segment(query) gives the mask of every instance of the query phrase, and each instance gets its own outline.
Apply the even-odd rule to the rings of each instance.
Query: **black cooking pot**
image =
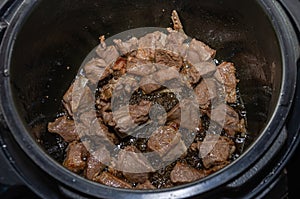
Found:
[[[241,194],[248,189],[249,196],[254,196],[267,185],[267,180],[260,184],[259,188],[253,188],[264,179],[276,178],[275,174],[281,171],[289,157],[298,143],[298,133],[299,127],[295,120],[299,103],[297,85],[297,61],[299,57],[299,43],[296,34],[298,21],[292,21],[298,15],[289,10],[289,1],[284,3],[270,0],[243,0],[222,0],[200,1],[189,0],[167,1],[150,0],[146,1],[134,0],[91,0],[87,1],[71,0],[54,0],[50,1],[34,0],[19,0],[15,1],[4,1],[0,15],[4,16],[0,26],[0,35],[3,34],[0,58],[0,68],[1,104],[5,122],[8,126],[7,133],[2,135],[2,140],[5,144],[6,156],[14,161],[8,161],[29,187],[43,198],[54,198],[63,194],[71,197],[132,198],[220,197],[230,197]],[[55,118],[60,108],[62,96],[72,81],[85,57],[98,43],[99,35],[111,36],[126,30],[141,27],[166,27],[170,25],[170,13],[174,8],[179,12],[187,34],[208,44],[217,51],[216,59],[234,62],[237,68],[237,75],[240,80],[239,91],[246,108],[250,135],[244,153],[227,167],[203,179],[196,182],[167,189],[150,191],[128,190],[109,187],[89,181],[69,171],[53,158],[45,146],[39,143],[46,123]],[[271,169],[274,175],[269,175]]]

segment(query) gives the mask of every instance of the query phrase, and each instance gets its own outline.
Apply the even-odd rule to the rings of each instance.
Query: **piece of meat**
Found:
[[[117,85],[118,81],[114,79],[110,79],[108,83],[103,86],[100,91],[100,97],[99,95],[100,100],[107,101],[105,102],[110,102],[110,100],[112,97],[115,89]]]
[[[110,153],[103,144],[99,147],[98,147],[96,151],[91,151],[87,159],[87,166],[85,172],[85,177],[88,179],[92,180],[109,164],[111,160]]]
[[[200,113],[198,104],[193,100],[187,99],[183,99],[180,101],[181,113],[181,118],[180,127],[185,128],[191,131],[196,131],[200,123]]]
[[[241,131],[243,125],[240,123],[238,114],[233,108],[228,105],[224,104],[221,104],[216,107],[210,112],[207,113],[207,114],[210,118],[212,120],[216,122],[222,127],[223,127],[228,136],[234,137],[236,133]]]
[[[73,84],[72,94],[72,98],[71,105],[73,115],[78,115],[78,112],[90,108],[88,107],[93,107],[95,102],[94,101],[94,96],[88,85],[89,80],[86,78],[82,76],[78,76],[75,80]]]
[[[108,66],[112,64],[116,61],[119,56],[119,54],[115,46],[114,45],[106,46],[106,45],[103,40],[100,45],[96,48],[96,52],[99,57],[105,61],[105,64],[106,62]]]
[[[73,116],[72,105],[72,95],[74,83],[73,85],[73,82],[66,92],[63,97],[62,103],[68,114],[68,115],[72,117]]]
[[[112,68],[115,72],[115,76],[121,76],[125,74],[126,72],[126,68],[127,60],[125,58],[121,57],[119,57],[113,65]]]
[[[102,172],[101,174],[94,178],[95,181],[108,186],[120,188],[127,188],[129,189],[133,187],[128,183],[107,172]]]
[[[66,157],[62,165],[71,171],[77,173],[81,172],[86,166],[86,161],[83,160],[87,158],[88,152],[82,142],[73,141],[68,145]]]
[[[165,45],[165,41],[167,36],[163,33],[158,31],[154,31],[156,32],[146,34],[146,35],[140,38],[138,44],[138,48],[137,52],[136,57],[143,60],[154,60],[155,56],[155,49],[163,49]]]
[[[136,187],[136,189],[144,190],[142,189],[155,189],[157,188],[153,185],[151,183],[149,180],[146,180],[144,183],[140,184],[139,183]]]
[[[181,119],[181,109],[179,104],[175,105],[167,114],[167,122],[173,122],[178,124],[179,126]]]
[[[102,115],[103,120],[104,124],[105,124],[112,127],[116,126],[116,124],[114,120],[113,119],[113,113],[111,112],[103,112]]]
[[[100,81],[104,79],[109,76],[112,72],[107,63],[102,59],[97,58],[93,58],[93,59],[86,63],[84,67],[85,76],[89,79],[91,83],[96,84]]]
[[[232,62],[224,62],[217,66],[217,70],[214,75],[217,80],[223,85],[225,86],[225,100],[229,103],[235,103],[237,99],[236,95],[236,91],[237,81],[235,73],[236,73],[236,70]]]
[[[69,120],[66,116],[63,116],[58,118],[53,122],[49,122],[48,125],[48,131],[52,133],[56,133],[60,135],[66,142],[70,142],[74,141],[79,140],[79,137],[76,131],[75,124],[73,120]]]
[[[101,119],[96,117],[96,113],[93,109],[92,110],[88,110],[81,112],[79,118],[77,118],[76,129],[80,137],[91,136],[97,136],[101,138],[103,142],[107,142],[111,144],[114,144],[118,143],[118,139],[115,134],[110,132],[108,128],[103,122]]]
[[[195,39],[192,39],[191,43],[190,41],[189,47],[187,50],[187,56],[186,58],[187,62],[188,62],[194,65],[199,63],[204,62],[211,61],[214,57],[216,53],[216,51],[212,49],[207,45],[202,42]]]
[[[138,39],[135,37],[134,37],[130,38],[130,39],[126,41],[122,41],[121,39],[114,39],[113,41],[117,49],[120,53],[121,56],[126,55],[129,53],[130,53],[135,50],[137,50],[138,44]]]
[[[202,109],[207,109],[211,103],[211,99],[212,101],[217,95],[217,88],[215,80],[210,78],[205,78],[195,87],[194,91],[196,95],[198,103]]]
[[[179,55],[180,57],[184,58],[186,57],[186,53],[188,46],[188,44],[183,42],[188,38],[185,34],[171,29],[167,29],[169,33],[167,36],[166,42],[165,49],[174,53],[175,54]]]
[[[152,103],[150,101],[142,100],[138,103],[140,104],[130,105],[129,107],[129,111],[130,115],[132,118],[134,122],[138,124],[143,123],[147,121],[149,117],[148,117],[151,106]]]
[[[118,157],[118,163],[117,161],[118,170],[121,170],[126,179],[134,183],[144,183],[149,177],[149,173],[154,171],[154,170],[149,162],[145,156],[134,146],[128,146],[119,152]]]
[[[228,164],[230,160],[229,159],[231,155],[235,150],[235,146],[233,141],[229,138],[225,136],[216,135],[212,134],[207,134],[203,142],[198,142],[199,157],[202,158],[203,166],[206,168],[210,168],[215,166],[220,165]]]
[[[199,80],[203,77],[210,77],[216,70],[216,66],[214,63],[210,62],[202,62],[192,65],[188,65],[188,66],[183,68],[181,72],[183,75],[186,81],[192,86],[199,82]]]
[[[172,127],[168,126],[161,126],[163,127],[159,127],[155,132],[154,131],[148,141],[147,146],[152,150],[158,153],[159,156],[165,161],[173,161],[182,155],[186,152],[186,147],[182,140],[181,139],[181,134]]]
[[[176,69],[172,68],[162,67],[164,68],[152,74],[151,78],[156,82],[161,85],[170,80],[179,78],[180,77],[178,71]]]
[[[143,91],[144,93],[149,94],[155,91],[160,89],[161,88],[162,88],[161,84],[160,84],[155,81],[154,80],[152,76],[153,75],[151,75],[143,77],[140,81],[140,87]]]
[[[131,68],[133,68],[137,67],[138,68],[145,65],[152,64],[152,60],[147,60],[141,59],[137,57],[136,58],[137,51],[134,51],[128,55],[127,60],[127,64],[126,64],[128,72]]]
[[[149,101],[142,100],[138,104],[126,106],[124,106],[113,112],[114,122],[115,120],[116,125],[116,129],[121,133],[120,135],[121,137],[131,134],[130,130],[136,127],[140,124],[144,123],[148,120],[149,116],[149,112],[151,107],[151,102]]]
[[[183,163],[177,162],[177,163],[171,172],[170,177],[171,181],[174,183],[186,183],[195,181],[205,177],[205,172],[196,169],[188,165]]]
[[[148,64],[134,66],[128,69],[128,74],[131,74],[139,76],[146,76],[151,74],[155,72],[156,72],[157,69],[155,64],[150,63]]]
[[[155,51],[155,62],[158,64],[169,67],[172,67],[179,71],[181,68],[183,64],[183,58],[178,54],[169,50],[163,50],[159,49]]]

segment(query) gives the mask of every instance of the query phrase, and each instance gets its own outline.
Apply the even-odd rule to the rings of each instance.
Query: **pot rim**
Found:
[[[293,48],[296,37],[291,24],[287,19],[288,18],[279,4],[271,0],[257,1],[269,17],[279,42],[282,58],[282,75],[280,93],[276,107],[268,123],[255,142],[236,160],[224,168],[201,180],[195,182],[166,189],[150,190],[139,190],[123,189],[105,186],[95,182],[90,181],[68,170],[61,165],[44,152],[29,134],[24,126],[13,101],[12,89],[10,83],[10,77],[6,75],[3,71],[9,71],[13,48],[17,35],[22,26],[33,9],[40,1],[25,1],[21,5],[13,17],[3,37],[3,42],[0,48],[0,71],[4,73],[0,78],[1,106],[5,119],[14,138],[23,150],[39,167],[61,183],[76,190],[97,197],[140,198],[142,194],[145,198],[160,197],[165,198],[190,197],[202,193],[208,192],[226,183],[243,172],[259,159],[270,146],[280,132],[287,116],[293,99],[296,83],[296,59],[295,52]]]

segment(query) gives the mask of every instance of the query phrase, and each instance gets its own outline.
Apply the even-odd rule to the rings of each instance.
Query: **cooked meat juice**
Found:
[[[234,64],[230,62],[217,63],[214,59],[217,52],[202,42],[192,38],[187,42],[188,37],[184,32],[176,11],[172,12],[173,28],[167,28],[167,33],[156,31],[147,34],[139,38],[133,37],[126,40],[114,39],[114,45],[107,46],[104,36],[96,50],[97,56],[88,61],[65,94],[63,100],[64,113],[48,124],[48,132],[59,135],[59,139],[68,145],[62,163],[64,167],[88,179],[105,185],[123,188],[140,189],[149,189],[166,188],[199,180],[225,167],[242,153],[243,140],[247,134],[246,129],[246,115],[238,90],[238,83]]]

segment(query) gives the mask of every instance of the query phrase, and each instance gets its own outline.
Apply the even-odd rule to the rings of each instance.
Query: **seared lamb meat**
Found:
[[[148,180],[147,179],[144,183],[140,184],[139,183],[136,187],[136,189],[142,189],[140,190],[147,189],[156,189],[156,187],[152,185],[150,181]]]
[[[208,46],[202,42],[195,39],[192,39],[192,40],[189,45],[189,47],[187,50],[187,56],[186,58],[189,63],[194,64],[194,65],[202,62],[211,61],[214,57],[216,53],[216,51],[212,49]]]
[[[120,188],[132,188],[132,186],[128,183],[107,172],[103,172],[98,176],[94,178],[95,181],[108,186]]]
[[[112,72],[110,68],[106,66],[108,66],[108,64],[102,59],[97,59],[93,58],[92,60],[87,63],[84,67],[85,74],[88,79],[94,84],[97,84],[99,80],[102,80],[109,76]]]
[[[214,79],[211,79],[205,78],[196,86],[194,90],[199,104],[201,108],[206,109],[208,108],[211,103],[211,99],[212,101],[217,95],[217,88],[216,83]]]
[[[131,105],[129,107],[129,112],[134,122],[138,124],[143,123],[147,121],[149,117],[148,117],[151,106],[151,102],[149,101],[141,100],[139,104]]]
[[[149,173],[153,171],[155,171],[154,170],[151,165],[147,159],[136,147],[132,146],[128,146],[124,148],[126,149],[120,151],[118,155],[118,160],[117,164],[119,169],[122,169],[123,173],[123,174],[128,181],[135,183],[144,183],[149,177]]]
[[[213,120],[223,127],[225,131],[229,136],[234,137],[237,132],[243,132],[244,130],[243,120],[241,120],[240,122],[238,113],[231,107],[228,105],[223,104],[219,105],[213,109],[213,116],[212,113],[208,113],[208,116]]]
[[[127,41],[121,41],[120,39],[116,39],[112,41],[115,43],[117,49],[120,53],[121,55],[125,55],[132,52],[133,51],[137,49],[138,45],[138,39],[135,37],[133,37]]]
[[[173,51],[165,50],[161,50],[159,49],[155,51],[155,59],[156,63],[166,66],[175,68],[176,69],[179,71],[183,64],[183,60],[181,56],[177,54],[176,55]]]
[[[142,78],[140,82],[140,88],[145,92],[143,93],[149,94],[161,88],[162,87],[161,84],[157,83],[152,77],[153,76],[146,76]]]
[[[177,158],[186,152],[186,147],[182,140],[181,139],[181,134],[176,130],[172,127],[168,126],[162,126],[157,129],[151,136],[148,141],[147,146],[152,150],[158,153],[159,156],[165,161],[173,160]]]
[[[86,163],[85,159],[87,158],[88,152],[83,144],[83,143],[75,141],[74,141],[68,145],[66,157],[63,163],[64,166],[71,171],[77,173],[81,171],[86,167]]]
[[[156,72],[157,68],[156,69],[156,64],[150,63],[148,64],[142,65],[138,65],[130,68],[128,69],[128,73],[131,74],[139,76],[146,76],[151,74],[155,72]]]
[[[136,57],[143,60],[154,60],[155,56],[155,49],[161,49],[165,46],[166,34],[165,34],[161,32],[157,31],[155,32],[146,34],[145,36],[140,38],[138,44],[138,48],[137,52]]]
[[[101,44],[97,47],[96,52],[100,58],[101,58],[106,62],[108,66],[112,64],[116,61],[119,56],[119,54],[115,46],[111,45],[112,46],[106,46],[105,40],[104,36],[100,36]]]
[[[217,70],[215,74],[215,78],[222,84],[224,84],[225,88],[226,95],[225,98],[228,103],[235,103],[237,99],[236,94],[236,86],[238,81],[237,80],[235,74],[236,70],[233,64],[234,63],[226,62],[222,62],[217,68]]]
[[[73,116],[72,105],[72,95],[74,83],[73,85],[73,82],[66,92],[63,97],[62,103],[67,112],[69,116]]]
[[[66,142],[71,142],[79,139],[78,133],[76,131],[75,125],[74,121],[69,119],[65,116],[63,116],[58,118],[53,122],[49,122],[48,125],[48,131],[52,133],[56,133],[60,135]]]
[[[198,147],[199,151],[199,155],[202,159],[203,164],[205,168],[210,168],[217,165],[225,165],[229,163],[229,159],[231,155],[235,150],[235,146],[233,141],[229,138],[228,137],[210,134],[207,134],[203,142],[199,142]]]
[[[202,178],[206,176],[206,175],[204,172],[194,168],[186,164],[178,162],[175,166],[170,175],[170,178],[173,183],[186,183],[195,181]]]
[[[86,178],[92,180],[108,165],[109,165],[111,159],[110,154],[110,153],[103,144],[102,146],[95,151],[90,152],[90,153],[87,159],[87,166],[85,172]]]
[[[246,134],[246,119],[244,113],[244,107],[238,104],[242,101],[236,92],[238,80],[236,78],[234,63],[224,62],[217,66],[215,58],[216,51],[204,43],[193,38],[188,38],[184,31],[177,12],[173,10],[171,18],[174,26],[163,31],[148,33],[141,37],[133,37],[127,40],[114,39],[111,46],[107,46],[104,36],[100,36],[100,43],[92,59],[85,64],[63,97],[63,114],[52,122],[48,122],[48,131],[56,134],[47,134],[64,141],[66,149],[66,154],[60,154],[61,160],[66,168],[90,180],[109,186],[139,190],[146,189],[166,188],[195,181],[205,177],[221,169],[230,163],[236,155],[241,153],[240,146],[235,137]]]
[[[148,117],[151,106],[151,102],[149,101],[142,100],[139,104],[124,106],[115,111],[114,112],[113,117],[116,124],[116,129],[120,132],[120,136],[130,133],[130,130],[137,126],[138,125],[144,123],[148,120],[149,116]]]

